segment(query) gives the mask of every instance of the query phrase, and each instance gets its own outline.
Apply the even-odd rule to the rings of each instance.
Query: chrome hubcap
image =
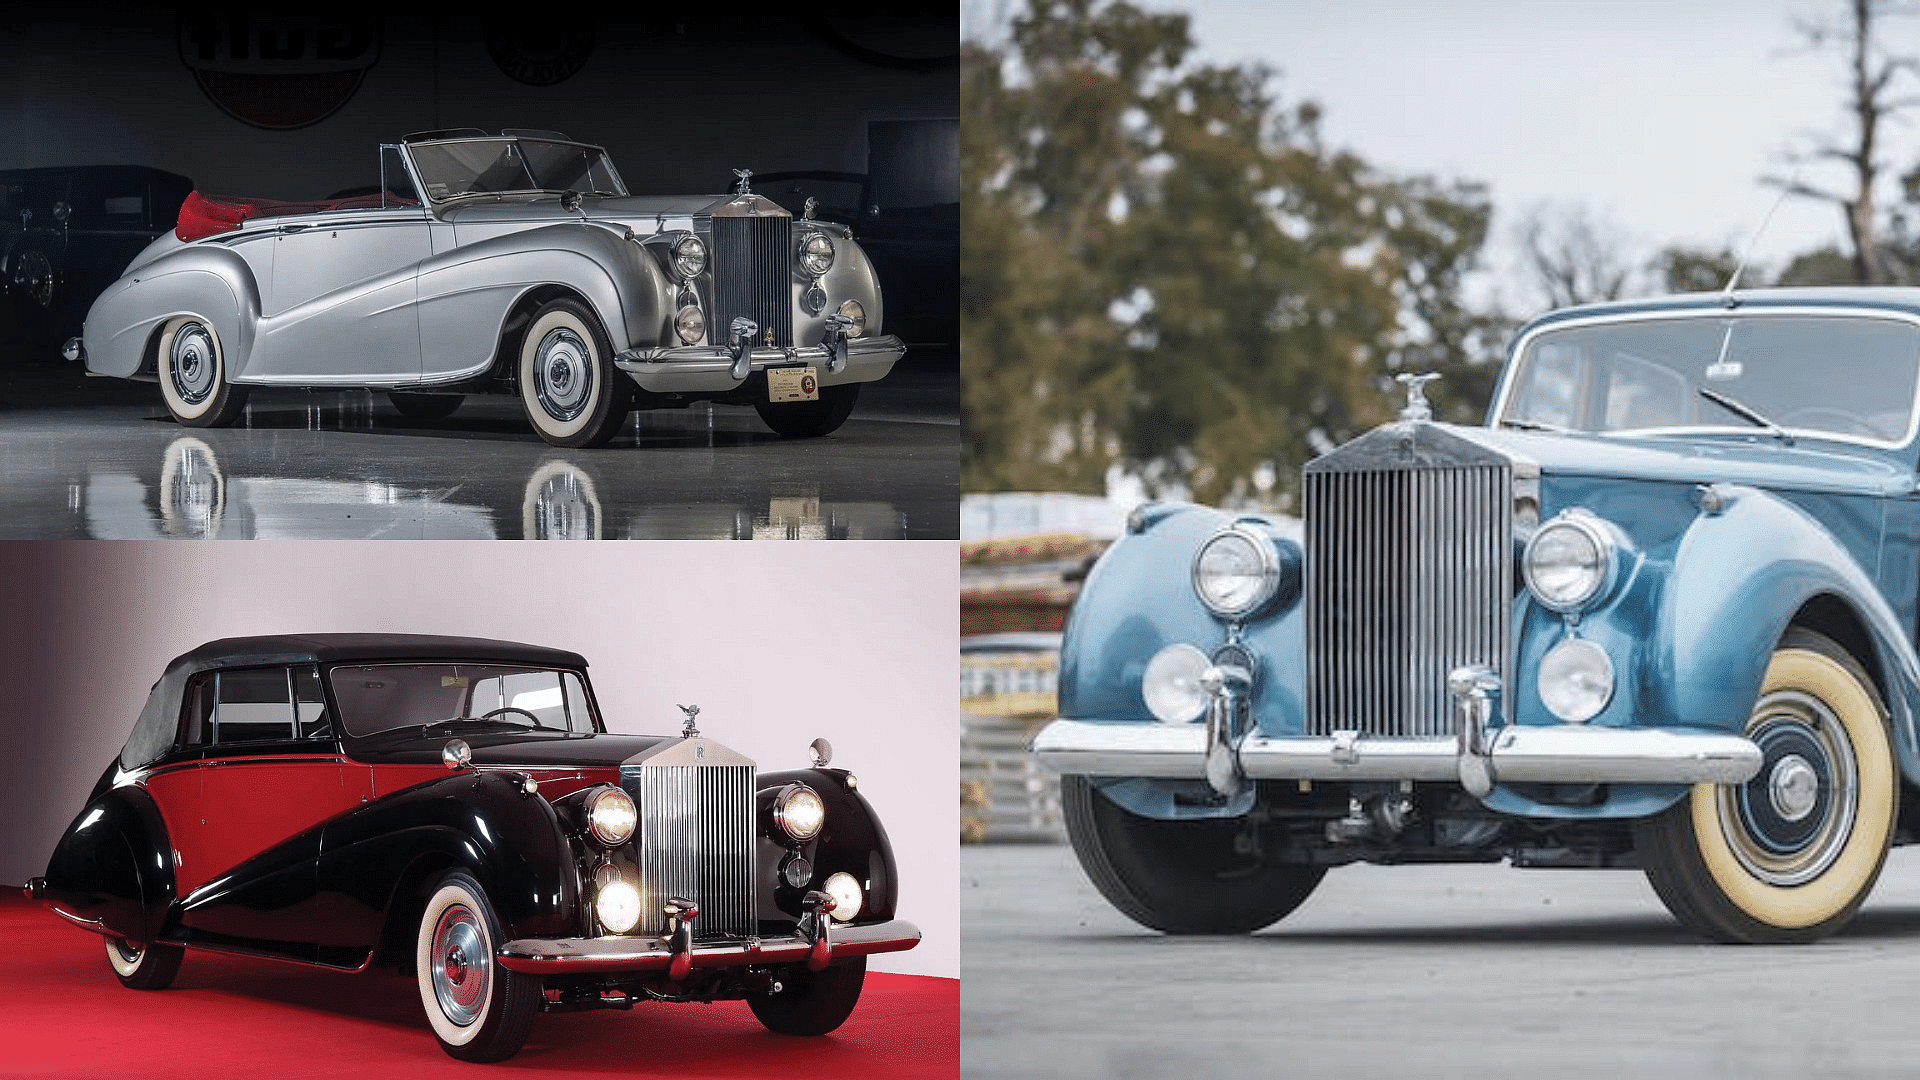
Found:
[[[1801,821],[1813,810],[1818,798],[1818,776],[1812,765],[1805,759],[1795,754],[1788,754],[1776,763],[1770,775],[1769,792],[1774,809],[1784,820]]]
[[[484,1007],[491,973],[491,954],[475,914],[464,905],[454,904],[442,913],[436,925],[431,952],[432,962],[431,979],[436,998],[446,1018],[461,1027],[473,1023]]]
[[[591,351],[585,343],[572,329],[561,327],[549,332],[540,342],[533,366],[533,375],[536,397],[548,415],[559,421],[571,421],[586,410],[592,391]]]
[[[1768,884],[1789,888],[1813,880],[1832,866],[1846,846],[1859,807],[1858,768],[1853,748],[1839,719],[1825,702],[1801,691],[1783,690],[1768,695],[1757,706],[1748,734],[1763,752],[1763,768],[1744,785],[1722,785],[1718,793],[1722,831],[1730,849],[1747,871]]]
[[[170,351],[170,368],[172,385],[177,395],[187,404],[198,404],[209,398],[214,386],[215,372],[213,339],[209,330],[201,323],[189,323],[175,332]]]

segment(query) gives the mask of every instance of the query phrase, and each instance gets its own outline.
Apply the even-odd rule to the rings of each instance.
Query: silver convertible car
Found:
[[[537,433],[559,447],[594,446],[610,440],[630,410],[677,407],[702,399],[750,405],[781,435],[812,436],[834,431],[850,414],[862,383],[882,379],[905,351],[898,337],[882,335],[882,295],[868,259],[845,225],[794,216],[751,190],[744,169],[736,192],[714,196],[630,196],[604,150],[550,131],[457,129],[416,134],[380,148],[381,186],[320,202],[290,203],[191,194],[174,230],[146,248],[92,306],[83,331],[65,350],[92,374],[157,381],[173,417],[191,427],[221,427],[240,417],[250,386],[386,390],[401,413],[424,418],[449,416],[467,393],[518,393]]]

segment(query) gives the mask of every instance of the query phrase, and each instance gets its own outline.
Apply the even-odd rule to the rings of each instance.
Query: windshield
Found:
[[[327,674],[347,732],[361,737],[392,729],[424,726],[450,720],[486,721],[497,725],[549,731],[589,733],[595,730],[581,678],[575,672],[513,665],[436,663],[336,666]]]
[[[1791,431],[1894,445],[1909,437],[1920,365],[1920,329],[1906,322],[1878,318],[1763,315],[1638,320],[1549,330],[1532,338],[1516,362],[1497,423],[1510,426],[1597,432],[1652,431],[1667,429],[1758,430],[1772,424]]]
[[[438,202],[466,195],[574,191],[586,194],[626,195],[625,188],[601,149],[580,144],[507,137],[437,141],[410,144],[408,149],[430,199]]]

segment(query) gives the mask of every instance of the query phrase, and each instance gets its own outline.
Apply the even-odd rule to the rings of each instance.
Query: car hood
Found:
[[[438,730],[425,736],[394,736],[353,741],[349,753],[357,761],[376,764],[440,763],[443,746],[454,737],[468,742],[475,766],[616,767],[630,758],[665,743],[677,740],[678,736],[617,735],[613,734],[577,735],[545,734],[531,732]]]
[[[474,198],[460,201],[439,212],[440,220],[455,224],[579,222],[583,212],[588,220],[606,223],[660,222],[706,216],[740,198],[734,195],[718,195],[583,197],[580,211],[568,212],[561,207],[558,195],[544,194]],[[751,196],[765,214],[789,215],[771,202]]]
[[[1894,459],[1889,452],[1800,437],[1791,447],[1770,437],[1638,437],[1524,432],[1511,430],[1435,425],[1519,460],[1534,462],[1544,475],[1608,477],[1694,483],[1729,483],[1802,490],[1884,495],[1906,493],[1914,488],[1913,470]]]

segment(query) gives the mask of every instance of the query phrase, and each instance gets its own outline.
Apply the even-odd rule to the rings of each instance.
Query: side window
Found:
[[[383,196],[383,206],[419,206],[420,200],[398,148],[393,146],[383,146],[381,152],[381,165]]]
[[[590,732],[594,730],[591,711],[582,681],[575,673],[567,672],[561,677],[570,729],[577,732]]]
[[[316,669],[309,665],[220,671],[199,676],[190,684],[186,696],[186,742],[195,745],[217,745],[330,737],[333,731]]]

